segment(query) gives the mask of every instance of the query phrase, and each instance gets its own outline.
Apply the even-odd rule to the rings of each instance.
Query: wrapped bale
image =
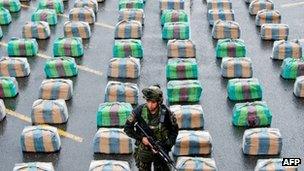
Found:
[[[69,77],[76,76],[78,73],[78,68],[74,58],[68,57],[55,57],[57,58],[52,58],[47,60],[44,67],[45,74],[47,78],[52,78]]]
[[[62,0],[39,0],[38,9],[54,9],[56,13],[58,13],[63,14],[64,12],[64,5]]]
[[[31,114],[31,119],[33,124],[59,124],[66,123],[68,120],[68,110],[65,101],[61,99],[57,100],[47,100],[37,99],[33,104]]]
[[[86,6],[83,7],[73,8],[69,11],[69,20],[72,21],[81,21],[86,22],[90,24],[96,23],[95,22],[96,20],[94,11],[90,8]]]
[[[18,58],[6,57],[2,57],[0,60],[0,76],[20,77],[24,77],[29,76],[30,72],[30,67],[28,62],[26,58]]]
[[[166,74],[167,80],[171,80],[192,79],[197,79],[198,77],[198,65],[195,59],[190,59],[192,58],[187,59],[183,58],[171,58],[173,59],[169,59],[167,64],[166,67]]]
[[[119,22],[118,22],[115,27],[115,39],[140,39],[142,35],[142,24],[140,22],[133,20],[123,20]]]
[[[179,130],[184,129],[203,129],[204,127],[204,113],[202,108],[201,105],[172,105],[171,107],[170,105],[170,110],[174,113],[179,129]]]
[[[251,128],[253,129],[249,129],[245,130],[243,137],[243,141],[242,145],[243,153],[249,155],[276,155],[280,154],[282,147],[282,138],[279,129],[275,128]]]
[[[123,39],[119,40],[115,40],[115,42],[113,48],[113,57],[116,58],[123,58],[130,57],[130,56],[135,58],[139,58],[139,59],[143,58],[143,48],[141,40],[133,39]]]
[[[5,9],[7,8],[1,7],[0,8],[0,25],[9,25],[7,24],[11,23],[11,15],[9,11],[10,10]]]
[[[184,10],[185,8],[185,0],[161,0],[159,1],[160,5],[160,9],[161,11],[169,9],[169,10],[173,9],[171,10]]]
[[[87,39],[91,37],[91,30],[89,24],[87,22],[79,21],[68,21],[64,23],[64,36],[67,37],[79,37],[85,39]]]
[[[132,108],[131,104],[123,102],[108,102],[100,104],[97,113],[97,126],[100,127],[120,127],[124,126],[128,117],[131,113],[132,112]]]
[[[294,88],[293,92],[296,97],[304,97],[304,76],[300,76],[296,78],[296,80],[294,84]]]
[[[186,102],[199,102],[202,92],[202,87],[199,81],[197,80],[172,80],[168,82],[167,87],[167,98],[169,102],[169,103]]]
[[[234,21],[235,19],[234,14],[234,10],[218,9],[220,10],[208,10],[208,11],[207,17],[209,24],[213,26],[214,24],[217,20],[230,21]]]
[[[265,101],[256,101],[255,102],[237,103],[235,105],[233,109],[233,114],[232,121],[233,125],[237,126],[252,127],[257,127],[268,126],[271,124],[272,118],[272,114],[269,109]]]
[[[110,170],[121,171],[131,171],[130,167],[128,162],[124,161],[112,160],[95,160],[97,161],[92,161],[90,165],[89,171],[106,171]]]
[[[248,100],[246,101],[253,100],[257,100],[262,99],[262,88],[258,80],[259,79],[253,78],[245,79],[241,79],[235,78],[237,79],[232,79],[228,81],[227,89],[228,97],[230,100],[235,101],[239,101]]]
[[[280,12],[276,10],[271,10],[266,9],[258,11],[258,12],[256,16],[255,22],[257,26],[261,26],[262,24],[271,23],[276,24],[280,24],[281,22],[281,16]]]
[[[281,74],[282,78],[287,79],[296,79],[296,77],[304,75],[304,59],[301,59],[288,58],[284,59],[282,64],[281,67]]]
[[[92,9],[96,14],[98,10],[98,2],[95,0],[76,0],[74,3],[74,7],[78,8],[87,6],[88,7]]]
[[[110,61],[107,75],[109,76],[107,77],[118,78],[130,78],[134,79],[139,77],[140,73],[140,60],[132,57],[128,57],[130,58],[112,58]]]
[[[217,58],[232,57],[245,57],[247,53],[246,46],[244,41],[240,39],[219,39],[216,46],[216,56]]]
[[[41,39],[45,39],[49,38],[51,33],[50,32],[50,28],[48,23],[43,21],[37,21],[35,22],[28,22],[24,25],[22,30],[22,34],[24,38],[30,38]]]
[[[289,29],[288,25],[284,24],[263,24],[261,27],[261,38],[264,40],[280,40],[282,39],[287,40],[289,33]]]
[[[270,158],[268,159],[258,159],[257,161],[257,165],[255,167],[254,171],[297,171],[298,169],[298,167],[296,166],[282,166],[283,160],[282,158]]]
[[[277,40],[279,41],[275,41],[273,47],[272,54],[271,58],[274,59],[283,60],[286,58],[293,58],[298,59],[302,57],[302,47],[301,43],[297,40],[288,41],[284,40]]]
[[[177,160],[176,166],[177,170],[182,171],[216,171],[218,170],[216,166],[215,160],[210,158],[194,157],[178,157]]]
[[[21,9],[21,4],[19,0],[0,0],[0,7],[3,7],[9,10],[9,12],[15,13],[13,12],[19,12]]]
[[[32,14],[31,21],[43,21],[47,22],[50,26],[56,25],[57,23],[57,15],[55,11],[56,10],[50,9],[39,9],[37,10]]]
[[[36,40],[35,39],[11,38],[7,45],[7,50],[8,56],[12,57],[16,56],[17,57],[25,57],[36,56],[38,52],[38,44]]]
[[[39,98],[45,100],[54,100],[59,99],[68,100],[72,98],[73,90],[73,83],[71,80],[65,79],[47,79],[43,81],[39,89]]]
[[[175,156],[189,156],[206,155],[210,154],[212,150],[212,139],[209,132],[207,131],[195,131],[189,130],[191,131],[186,130],[182,130],[178,132],[178,136],[177,136],[175,145],[173,147],[172,154]]]
[[[144,8],[144,4],[143,0],[119,0],[119,10],[124,9],[142,9]]]
[[[94,153],[113,154],[130,154],[133,152],[132,143],[132,139],[126,135],[126,134],[122,129],[114,128],[99,128],[97,132],[94,137],[93,143],[94,149]]]
[[[221,73],[223,77],[228,78],[251,78],[252,76],[253,71],[252,67],[252,63],[251,59],[247,57],[239,58],[226,57],[222,59],[221,68]]]
[[[55,171],[52,163],[50,162],[31,162],[27,163],[19,163],[15,164],[15,168],[14,166],[13,171],[28,171],[32,170],[43,171]]]
[[[53,53],[55,57],[65,56],[74,57],[82,57],[84,53],[84,49],[82,43],[82,39],[79,37],[62,37],[57,39],[56,39],[53,44]]]
[[[161,19],[161,23],[162,27],[165,23],[174,22],[188,22],[188,16],[185,10],[165,10],[162,12]]]
[[[274,3],[270,0],[252,0],[249,6],[249,14],[252,15],[256,15],[259,11],[264,9],[273,10],[274,8]]]
[[[39,125],[37,126],[27,126],[23,129],[20,140],[23,153],[24,152],[36,152],[34,153],[40,152],[42,153],[55,152],[59,151],[61,147],[61,143],[57,128],[55,127],[44,125]]]
[[[167,56],[170,58],[195,58],[196,56],[196,45],[190,40],[180,40],[172,39],[174,40],[169,40],[167,44]]]
[[[212,29],[212,37],[215,39],[228,39],[226,38],[234,39],[238,39],[240,37],[241,31],[240,27],[238,23],[233,21],[229,21],[217,20],[217,22],[216,20]]]
[[[6,108],[3,100],[1,98],[0,100],[0,123],[6,116]]]
[[[180,40],[189,39],[190,37],[190,27],[188,22],[168,22],[170,23],[165,23],[163,28],[162,31],[162,39],[168,40],[173,39],[182,39]]]
[[[105,102],[124,102],[132,104],[138,104],[138,100],[139,90],[137,84],[127,82],[125,83],[120,82],[116,81],[109,81],[106,87],[105,92]]]
[[[119,10],[119,14],[118,21],[129,20],[134,20],[140,22],[143,26],[144,24],[144,19],[145,17],[143,9],[124,9],[126,8]]]
[[[18,82],[17,82],[15,77],[0,77],[0,98],[8,98],[17,96],[18,92]]]
[[[207,10],[217,10],[221,9],[226,10],[232,10],[232,2],[229,0],[207,0]]]

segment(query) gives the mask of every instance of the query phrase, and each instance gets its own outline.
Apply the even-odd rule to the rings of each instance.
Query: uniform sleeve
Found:
[[[168,117],[167,122],[167,128],[169,132],[168,133],[168,138],[166,143],[169,148],[170,146],[170,148],[175,144],[178,133],[178,127],[176,119],[174,114],[167,108]]]
[[[138,134],[135,130],[134,124],[138,121],[136,119],[136,115],[138,111],[138,109],[137,111],[136,109],[132,111],[132,114],[130,114],[125,124],[124,128],[124,132],[130,137],[136,140],[141,141],[143,137],[142,134]]]

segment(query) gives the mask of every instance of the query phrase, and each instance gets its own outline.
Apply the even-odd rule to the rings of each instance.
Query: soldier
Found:
[[[154,164],[154,170],[161,171],[169,171],[170,169],[164,160],[153,150],[152,151],[151,145],[147,138],[142,135],[139,131],[134,129],[134,124],[137,122],[140,126],[142,122],[146,122],[153,134],[157,141],[159,141],[163,148],[166,152],[168,154],[172,147],[175,143],[178,132],[178,125],[176,124],[176,120],[174,116],[168,108],[163,103],[163,94],[161,90],[159,85],[154,85],[149,87],[142,90],[143,96],[146,101],[146,103],[139,106],[133,110],[131,115],[127,119],[124,129],[127,135],[136,140],[136,146],[134,154],[136,165],[139,169],[139,171],[147,171],[151,170],[152,161]]]

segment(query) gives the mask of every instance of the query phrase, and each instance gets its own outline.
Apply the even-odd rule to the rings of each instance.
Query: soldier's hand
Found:
[[[152,146],[149,141],[147,137],[143,137],[142,139],[142,143],[146,146],[148,146],[152,147]]]

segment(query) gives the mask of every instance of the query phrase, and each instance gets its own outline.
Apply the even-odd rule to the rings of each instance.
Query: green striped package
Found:
[[[48,59],[46,63],[45,62],[44,70],[47,78],[55,78],[70,77],[75,76],[78,74],[78,70],[77,65],[75,62],[75,59],[70,57],[58,57],[54,58]]]
[[[245,79],[241,79],[235,78],[237,79],[232,79],[228,81],[227,89],[228,97],[230,100],[235,101],[241,101],[245,100],[248,101],[253,100],[257,100],[262,99],[262,87],[258,80],[259,79],[253,78]]]
[[[168,40],[173,39],[182,39],[180,40],[189,39],[190,37],[190,27],[188,22],[168,22],[170,23],[165,23],[162,32],[162,39]]]
[[[3,7],[7,9],[11,12],[19,12],[21,9],[21,4],[19,0],[0,0],[0,7]]]
[[[142,9],[144,8],[144,4],[143,0],[119,0],[119,10],[124,9]]]
[[[57,15],[55,10],[51,9],[39,9],[37,10],[32,14],[31,21],[43,21],[47,22],[50,26],[52,25],[56,25],[57,23]]]
[[[64,5],[62,0],[39,0],[38,9],[54,9],[56,12],[57,13],[63,14],[64,10]]]
[[[219,39],[216,46],[216,56],[217,58],[230,57],[246,57],[247,49],[246,51],[246,46],[244,41],[240,39]]]
[[[13,97],[15,97],[18,93],[18,84],[15,78],[16,77],[7,77],[3,76],[5,77],[0,77],[0,98]]]
[[[296,77],[304,75],[304,59],[303,59],[288,58],[284,59],[282,64],[281,67],[281,76],[285,79],[296,79]]]
[[[10,23],[11,23],[11,15],[9,11],[10,10],[5,9],[4,7],[0,7],[0,25],[6,25]]]
[[[162,12],[161,19],[161,25],[164,25],[165,23],[172,22],[188,22],[188,16],[185,10],[165,10]]]
[[[83,46],[82,43],[82,39],[79,37],[63,37],[56,39],[53,45],[53,53],[55,57],[62,56],[75,57],[79,57],[83,56],[84,52]]]
[[[167,64],[166,67],[166,74],[167,80],[171,80],[178,79],[178,80],[183,79],[197,79],[198,75],[198,67],[197,63],[195,59],[187,58],[189,59],[183,58],[173,58],[169,59]]]
[[[192,103],[193,102],[199,102],[202,92],[202,87],[201,83],[197,80],[172,80],[167,83],[167,98],[169,103],[188,102]]]
[[[115,40],[115,42],[113,48],[113,57],[116,58],[134,57],[137,58],[143,58],[143,48],[141,40],[133,39],[124,39],[120,40]]]
[[[19,38],[21,39],[15,38],[11,38],[9,42],[8,41],[7,50],[8,56],[16,56],[25,57],[32,56],[36,56],[38,52],[38,44],[36,40],[34,39],[29,39]]]

